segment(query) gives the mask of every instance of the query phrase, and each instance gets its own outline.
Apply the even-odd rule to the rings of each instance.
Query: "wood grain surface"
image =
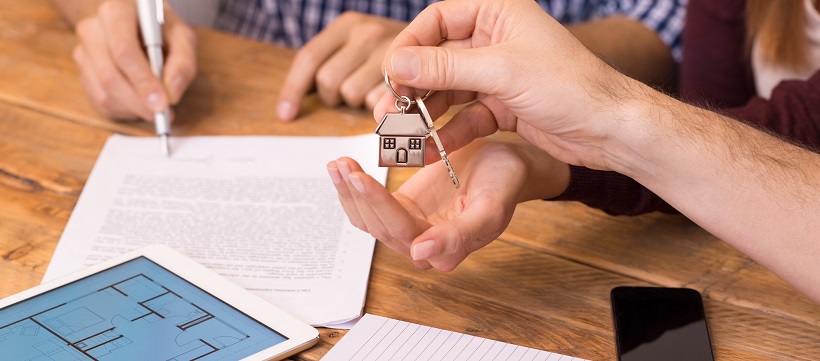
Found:
[[[519,205],[509,228],[494,242],[475,253],[453,272],[418,271],[409,261],[379,244],[375,252],[365,312],[593,360],[616,359],[609,298],[609,289],[621,285],[651,285],[695,288],[703,294],[715,353],[718,360],[820,360],[820,307],[753,261],[681,216],[654,214],[637,217],[613,217],[576,203],[534,201]],[[101,148],[110,134],[151,135],[151,125],[140,122],[113,122],[98,115],[86,99],[71,54],[77,38],[45,0],[0,0],[0,258],[0,297],[9,296],[39,283]],[[175,111],[174,133],[180,135],[352,135],[372,132],[376,124],[367,110],[322,107],[316,96],[309,97],[297,122],[281,123],[275,118],[275,102],[294,51],[209,30],[198,28],[200,73]],[[296,360],[319,360],[346,332],[342,330],[321,329],[321,344],[292,358]],[[395,191],[414,170],[389,170],[388,187]]]

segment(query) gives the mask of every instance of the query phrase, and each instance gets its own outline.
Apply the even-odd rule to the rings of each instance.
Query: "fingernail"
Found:
[[[437,246],[434,240],[427,240],[416,244],[412,246],[411,251],[411,256],[413,260],[425,260],[433,257],[437,255],[438,251]]]
[[[360,192],[358,193],[364,193],[365,191],[365,186],[363,182],[359,176],[357,175],[353,175],[351,176],[350,177],[350,181],[354,187],[355,188]]]
[[[167,103],[160,93],[155,92],[150,94],[147,98],[147,105],[150,110],[156,112],[163,111],[167,107]]]
[[[295,116],[294,111],[295,108],[291,102],[283,100],[278,103],[277,109],[277,113],[280,119],[288,121],[294,119]]]
[[[348,166],[345,162],[339,161],[337,164],[341,173],[342,176],[346,181],[350,179],[349,178],[350,170]]]
[[[328,164],[327,169],[328,173],[334,185],[339,185],[342,181],[338,168],[329,166]]]
[[[391,59],[391,65],[396,76],[398,78],[402,80],[412,80],[418,77],[420,65],[418,57],[414,53],[407,50],[400,50],[394,54]]]

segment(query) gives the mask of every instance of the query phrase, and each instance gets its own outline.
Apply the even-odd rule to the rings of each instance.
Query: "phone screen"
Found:
[[[713,358],[701,296],[697,291],[685,288],[622,287],[616,287],[611,292],[613,315],[619,361],[654,361],[658,360],[673,361],[713,361]]]

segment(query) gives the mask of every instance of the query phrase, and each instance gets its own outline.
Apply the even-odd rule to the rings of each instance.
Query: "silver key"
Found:
[[[460,183],[448,158],[442,143],[438,135],[434,126],[433,121],[422,98],[423,97],[415,96],[415,102],[419,110],[427,125],[429,133],[433,139],[440,154],[441,158],[445,165],[448,171],[455,188],[459,189]]]

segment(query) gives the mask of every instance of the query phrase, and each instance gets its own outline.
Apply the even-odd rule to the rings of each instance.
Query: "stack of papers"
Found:
[[[359,160],[365,171],[382,182],[386,181],[387,169],[377,167],[377,136],[371,135],[348,137],[192,137],[172,139],[173,156],[166,158],[160,154],[156,138],[113,136],[106,142],[62,236],[44,279],[50,280],[144,245],[160,243],[176,249],[259,295],[311,325],[330,326],[359,317],[363,309],[375,239],[349,224],[326,170],[326,163],[343,155]]]

